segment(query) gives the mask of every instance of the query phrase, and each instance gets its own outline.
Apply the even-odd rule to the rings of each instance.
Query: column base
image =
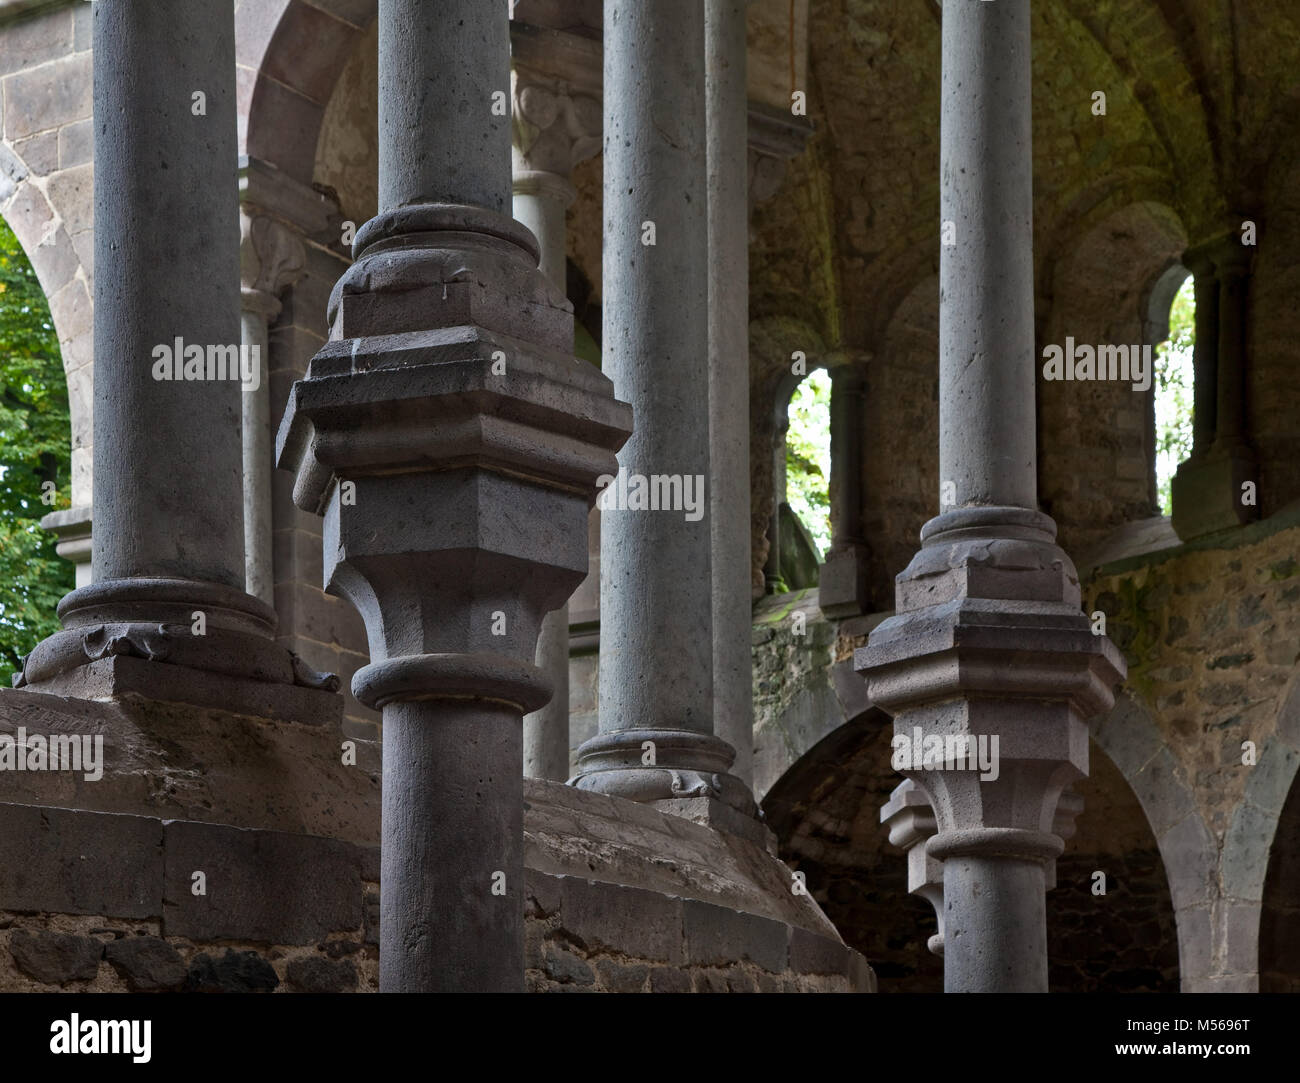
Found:
[[[818,599],[821,610],[828,618],[839,619],[856,616],[870,611],[871,604],[867,576],[867,562],[870,551],[866,545],[856,543],[829,553],[820,571]]]
[[[712,735],[688,731],[645,730],[621,730],[595,736],[579,748],[578,773],[569,781],[569,785],[643,803],[654,803],[707,797],[753,818],[758,814],[749,786],[728,771],[735,753],[728,743]]]
[[[1240,526],[1259,518],[1258,491],[1253,494],[1256,504],[1242,504],[1243,485],[1248,482],[1258,485],[1258,465],[1254,452],[1245,444],[1213,445],[1202,457],[1187,460],[1181,464],[1171,482],[1172,500],[1172,526],[1181,541],[1186,542],[1195,538]]]
[[[341,685],[336,675],[315,672],[271,638],[276,624],[274,609],[233,587],[192,580],[156,578],[108,579],[68,593],[57,608],[64,627],[37,645],[12,679],[15,688],[90,699],[106,699],[128,694],[254,714],[307,720],[321,714],[319,705],[306,705],[315,697],[296,695],[297,691],[336,693]]]

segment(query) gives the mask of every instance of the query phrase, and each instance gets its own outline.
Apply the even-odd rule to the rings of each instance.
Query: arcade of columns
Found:
[[[523,988],[521,764],[539,778],[567,774],[567,600],[589,570],[585,542],[600,474],[706,475],[706,517],[605,510],[601,517],[600,732],[581,747],[574,786],[655,805],[728,831],[757,814],[750,788],[751,723],[747,327],[747,142],[744,0],[605,2],[603,86],[516,43],[513,79],[507,7],[474,0],[380,0],[380,213],[356,232],[353,262],[330,298],[330,339],[292,391],[275,445],[298,507],[323,517],[325,580],[364,616],[372,661],[352,681],[358,700],[383,712],[381,987],[390,991]],[[947,6],[943,22],[943,218],[957,223],[958,244],[942,251],[941,462],[958,498],[923,529],[921,549],[898,582],[897,609],[855,659],[873,701],[893,712],[899,732],[1001,734],[1002,768],[996,783],[962,771],[917,772],[912,781],[935,811],[933,829],[908,825],[942,873],[945,986],[949,991],[1047,990],[1044,893],[1062,845],[1061,791],[1087,771],[1085,717],[1107,707],[1124,662],[1080,613],[1078,581],[1035,494],[1028,0]],[[144,360],[155,342],[240,342],[264,345],[280,293],[304,266],[295,231],[317,232],[326,219],[321,200],[246,162],[242,245],[233,228],[237,211],[233,29],[230,5],[178,0],[164,25],[132,5],[95,5],[95,113],[116,120],[95,126],[96,263],[95,351],[94,579],[60,604],[64,628],[33,651],[23,677],[33,691],[114,692],[125,677],[94,662],[128,653],[208,672],[234,703],[254,682],[330,688],[274,642],[269,593],[269,396],[231,382],[157,383]],[[572,316],[564,295],[564,216],[573,164],[596,151],[604,122],[604,373],[572,357]],[[170,67],[150,63],[172,41],[205,43]],[[189,124],[190,90],[208,86],[206,125]],[[511,87],[514,122],[490,103]],[[181,233],[191,258],[177,264],[169,239]],[[206,614],[207,635],[189,635],[193,612]],[[167,471],[128,468],[164,458]]]

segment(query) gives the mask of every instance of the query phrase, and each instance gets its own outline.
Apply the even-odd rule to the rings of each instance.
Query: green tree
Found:
[[[824,558],[831,541],[829,488],[830,460],[830,411],[831,379],[825,369],[815,369],[797,387],[789,406],[789,426],[786,443],[787,501],[808,529],[819,549],[819,557]]]
[[[20,657],[60,626],[54,610],[61,597],[75,585],[72,565],[56,555],[54,537],[38,525],[40,517],[51,510],[70,506],[70,420],[67,389],[58,341],[47,302],[31,265],[9,226],[0,220],[0,678],[7,679],[6,665],[16,671]]]
[[[1195,299],[1193,279],[1189,277],[1176,294],[1170,310],[1170,338],[1156,347],[1155,391],[1156,476],[1162,514],[1169,515],[1172,509],[1171,482],[1178,465],[1190,454],[1192,443],[1193,408],[1193,360],[1195,344]]]

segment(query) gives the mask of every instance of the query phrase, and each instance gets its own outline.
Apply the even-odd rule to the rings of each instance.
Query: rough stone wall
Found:
[[[1187,245],[1181,227],[1167,207],[1134,204],[1112,214],[1064,246],[1059,263],[1049,269],[1054,282],[1051,301],[1039,301],[1040,321],[1036,356],[1039,430],[1039,504],[1057,520],[1059,545],[1076,556],[1093,550],[1120,524],[1160,514],[1152,500],[1154,449],[1149,446],[1148,419],[1155,390],[1134,391],[1131,381],[1049,381],[1042,377],[1042,350],[1050,344],[1064,348],[1068,336],[1078,345],[1156,345],[1145,341],[1143,304],[1156,277]]]

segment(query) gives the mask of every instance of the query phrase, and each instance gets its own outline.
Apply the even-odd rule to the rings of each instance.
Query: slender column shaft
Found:
[[[419,203],[465,203],[508,213],[510,204],[510,145],[508,108],[493,109],[494,101],[509,103],[509,26],[502,4],[456,0],[431,4],[426,0],[380,0],[379,54],[379,200],[381,211]]]
[[[1218,356],[1217,377],[1216,441],[1222,444],[1237,444],[1243,440],[1246,432],[1244,343],[1245,339],[1245,319],[1248,282],[1247,249],[1229,242],[1226,256],[1219,260]]]
[[[95,319],[93,561],[95,581],[155,577],[201,580],[244,589],[240,432],[240,385],[236,379],[155,380],[155,347],[207,350],[240,345],[234,27],[232,5],[200,0],[174,0],[163,19],[151,4],[94,4],[95,216]]]
[[[1106,637],[1093,635],[1081,608],[1078,578],[1068,556],[1054,543],[1055,523],[1036,509],[1031,193],[1029,0],[948,3],[943,7],[942,217],[956,223],[956,245],[941,248],[940,406],[942,479],[956,483],[957,505],[925,524],[921,548],[896,582],[896,613],[872,630],[867,646],[855,652],[855,669],[868,674],[868,696],[894,717],[894,753],[905,752],[901,768],[928,797],[939,827],[925,854],[943,864],[945,990],[1041,992],[1048,990],[1044,891],[1063,840],[1044,827],[1054,824],[1062,789],[1087,773],[1087,718],[1112,706],[1114,685],[1125,675],[1124,659]],[[966,753],[943,751],[954,734],[964,738]]]
[[[241,343],[251,357],[255,349],[259,376],[255,386],[245,387],[242,393],[242,456],[244,479],[245,590],[269,605],[274,603],[271,486],[273,459],[269,391],[266,380],[269,348],[267,295],[246,290],[243,310]]]
[[[748,281],[748,156],[746,0],[708,0],[705,6],[707,79],[709,262],[709,380],[713,596],[712,607],[715,729],[737,752],[731,772],[752,787],[753,761],[753,709],[749,433]]]
[[[714,735],[711,528],[709,421],[708,246],[704,5],[694,0],[663,0],[652,5],[606,0],[604,26],[604,367],[620,397],[633,403],[636,429],[617,460],[624,480],[602,503],[599,733],[581,748],[577,785],[643,801],[684,797],[722,797],[735,807],[753,807],[743,782],[726,773],[735,755],[730,745]]]
[[[945,909],[943,930],[944,992],[1048,992],[1048,956],[1046,943],[1045,868],[1041,862],[967,856],[949,856],[943,863],[943,897]]]
[[[384,708],[381,880],[381,984],[385,991],[476,991],[521,989],[523,972],[522,910],[506,900],[519,900],[523,876],[523,807],[517,796],[522,745],[518,711],[479,704],[469,709],[400,702]],[[508,896],[494,899],[489,895],[497,873]],[[474,771],[448,771],[448,765],[461,762],[471,756]]]
[[[832,369],[831,415],[832,507],[839,510],[833,525],[832,549],[836,551],[862,543],[862,462],[863,450],[862,427],[863,383],[861,372],[848,366]]]
[[[1219,285],[1212,261],[1207,258],[1191,258],[1185,255],[1184,260],[1194,275],[1196,338],[1193,365],[1194,371],[1193,440],[1192,457],[1205,455],[1214,440],[1216,430],[1219,333]]]
[[[666,0],[654,6],[610,2],[605,17],[605,124],[604,357],[617,394],[634,405],[635,431],[619,455],[620,468],[629,474],[675,476],[709,478],[708,307],[703,7],[693,0]],[[710,495],[706,492],[700,520],[687,523],[682,512],[605,509],[602,514],[600,730],[651,726],[709,734],[713,730],[711,632]],[[655,245],[643,243],[653,227]]]
[[[544,618],[539,636],[536,661],[554,691],[546,706],[525,716],[523,734],[524,776],[564,782],[570,775],[569,688],[569,608],[567,603]],[[539,268],[561,297],[566,293],[566,210],[575,193],[570,182],[556,174],[515,169],[513,216],[531,230],[539,242],[540,257]]]
[[[1032,215],[1031,104],[1029,6],[1027,0],[963,3],[944,5],[942,37],[941,218],[955,223],[957,244],[941,248],[940,373],[940,478],[955,483],[957,505],[986,504],[1035,508],[1036,500]]]

